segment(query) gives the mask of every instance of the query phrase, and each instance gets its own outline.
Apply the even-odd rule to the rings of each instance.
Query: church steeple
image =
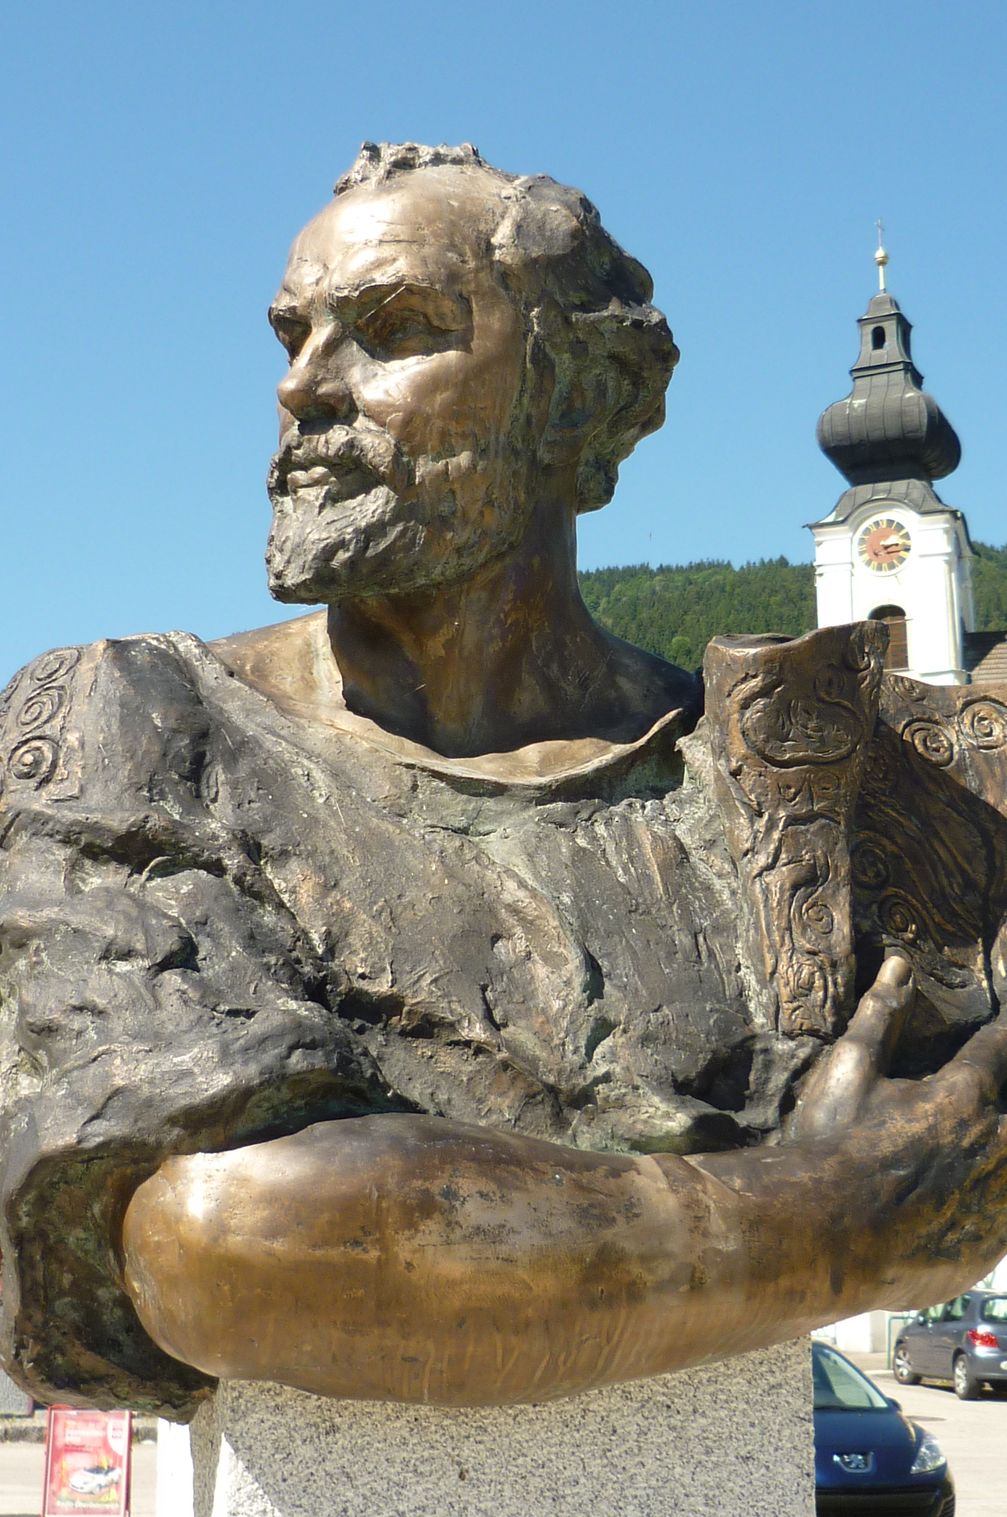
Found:
[[[885,285],[888,256],[879,239],[875,260],[880,287],[859,319],[860,351],[851,372],[853,390],[821,413],[817,430],[818,444],[849,482],[831,513],[810,525],[815,539],[816,588],[819,626],[866,618],[885,620],[890,630],[888,665],[936,683],[959,683],[969,679],[965,661],[967,636],[974,624],[971,572],[972,551],[963,515],[940,500],[932,483],[952,472],[961,459],[960,439],[934,399],[923,390],[923,378],[912,359],[911,326]]]
[[[819,418],[817,433],[819,446],[852,485],[901,479],[930,482],[950,474],[960,461],[961,450],[958,436],[934,399],[922,389],[923,379],[911,356],[911,325],[886,288],[871,298],[865,313],[859,320],[860,352],[851,372],[853,387],[850,395],[828,407]],[[883,279],[885,263],[878,264]]]

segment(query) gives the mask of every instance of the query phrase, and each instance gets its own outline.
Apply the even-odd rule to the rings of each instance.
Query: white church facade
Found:
[[[905,670],[921,681],[938,684],[961,684],[969,681],[967,634],[973,631],[972,550],[962,513],[948,509],[919,512],[908,499],[879,495],[861,503],[845,520],[815,523],[815,563],[818,625],[825,626],[866,619],[884,620],[890,629],[888,668]]]

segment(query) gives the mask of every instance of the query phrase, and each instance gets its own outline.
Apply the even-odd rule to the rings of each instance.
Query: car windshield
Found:
[[[995,1322],[1007,1322],[1007,1297],[997,1296],[986,1300],[982,1305],[981,1314],[983,1320]]]
[[[869,1380],[840,1355],[822,1343],[815,1343],[813,1347],[812,1368],[813,1372],[814,1406],[815,1410],[889,1410],[890,1403]]]

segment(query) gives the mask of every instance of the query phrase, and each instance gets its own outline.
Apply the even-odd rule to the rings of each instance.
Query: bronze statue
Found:
[[[882,688],[880,630],[830,629],[797,642],[722,640],[710,652],[706,719],[698,680],[595,626],[576,592],[575,515],[609,500],[620,460],[659,422],[676,351],[643,269],[611,240],[584,196],[544,178],[514,179],[464,148],[365,147],[329,205],[297,238],[270,318],[287,351],[268,563],[274,594],[323,611],[209,646],[177,633],[55,651],[21,671],[3,694],[0,943],[4,1362],[43,1399],[125,1402],[185,1418],[217,1376],[272,1379],[334,1396],[472,1404],[544,1399],[765,1345],[862,1308],[935,1298],[969,1284],[1003,1249],[1006,1166],[999,1098],[1007,1051],[992,960],[1002,918],[995,771],[917,770],[919,723],[971,725],[967,695]],[[885,808],[915,786],[929,808],[957,807],[986,846],[984,886],[922,921]],[[950,845],[945,878],[926,881],[930,908],[962,860]]]

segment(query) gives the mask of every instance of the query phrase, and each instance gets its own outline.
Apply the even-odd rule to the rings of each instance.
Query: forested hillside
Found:
[[[583,572],[579,578],[585,601],[598,619],[620,636],[687,668],[699,667],[708,638],[719,632],[774,632],[797,636],[815,626],[815,596],[812,564],[792,564],[784,556],[736,567],[724,561],[700,561],[681,566],[636,565]],[[978,558],[974,566],[977,630],[1007,629],[1007,549],[973,543]]]

